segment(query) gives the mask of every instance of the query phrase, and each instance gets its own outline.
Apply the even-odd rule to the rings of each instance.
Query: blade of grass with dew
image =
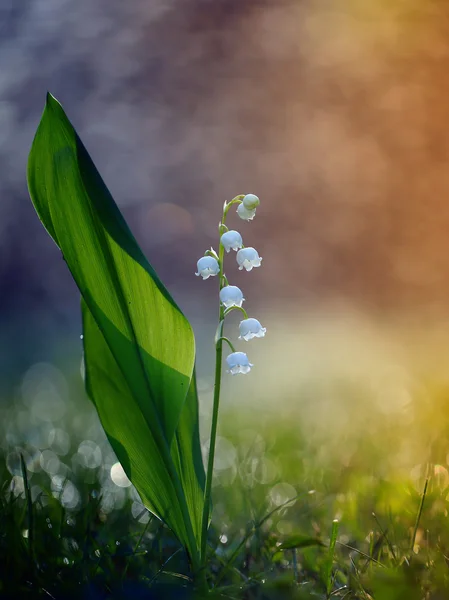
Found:
[[[332,576],[335,551],[339,527],[339,522],[336,518],[332,524],[331,536],[330,539],[327,560],[326,558],[324,573],[324,579],[326,587],[327,598],[329,598],[332,590],[333,577]]]
[[[378,541],[378,547],[381,547],[384,539],[392,556],[394,563],[397,564],[397,559],[395,551],[393,546],[388,536],[388,529],[384,529],[377,516],[376,513],[372,512],[372,515],[380,531],[381,535]]]
[[[195,417],[196,389],[192,383],[195,352],[194,336],[189,324],[142,253],[82,143],[57,100],[48,93],[46,106],[30,152],[27,176],[30,195],[41,221],[60,249],[83,298],[83,319],[87,390],[96,407],[107,436],[125,471],[150,510],[167,523],[188,550],[193,563],[198,563],[199,538],[196,512],[202,512],[202,503],[198,504],[204,471],[197,458],[199,443],[196,426],[190,433],[190,444],[185,443],[185,434],[180,434]],[[191,483],[184,489],[182,480]],[[194,498],[188,497],[194,488]]]
[[[30,560],[34,566],[35,562],[34,557],[34,511],[31,493],[27,471],[25,461],[21,452],[20,455],[20,460],[22,476],[24,482],[24,486],[27,510],[28,528],[28,545]]]
[[[381,567],[385,567],[385,565],[378,560],[364,552],[353,546],[344,543],[337,540],[336,543],[337,544],[354,552],[355,552],[366,559],[367,559],[367,562],[371,562],[380,566]]]
[[[412,535],[410,546],[410,554],[413,553],[417,534],[422,514],[430,477],[429,475],[430,469],[428,465],[427,469],[427,473],[424,486],[416,519]]]

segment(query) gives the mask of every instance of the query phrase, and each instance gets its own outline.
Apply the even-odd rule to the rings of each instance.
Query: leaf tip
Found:
[[[58,100],[52,95],[50,91],[47,91],[46,98],[46,108],[50,108],[58,106],[61,106]]]

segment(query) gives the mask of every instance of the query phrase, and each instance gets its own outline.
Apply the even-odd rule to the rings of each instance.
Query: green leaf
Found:
[[[278,550],[299,549],[314,546],[326,546],[319,538],[302,535],[298,534],[299,535],[293,535],[287,539],[281,544],[277,547],[277,551]]]
[[[148,418],[158,418],[169,444],[173,436],[192,376],[195,351],[194,338],[189,324],[166,290],[145,258],[88,154],[60,105],[52,96],[48,94],[46,107],[31,150],[28,166],[28,180],[30,193],[36,209],[45,227],[58,245],[87,304],[125,374],[134,393],[143,399]],[[112,338],[116,330],[132,343],[126,352],[117,352]],[[172,370],[179,372],[179,377],[172,378]],[[108,327],[111,322],[115,330]]]
[[[204,474],[199,443],[197,397],[194,376],[195,342],[190,325],[144,256],[82,143],[57,100],[48,93],[46,106],[31,149],[28,164],[28,185],[31,197],[41,221],[60,249],[83,298],[83,319],[87,390],[96,406],[100,419],[119,460],[147,506],[170,526],[194,558],[198,547],[199,533],[197,512],[201,512]]]
[[[203,508],[204,500],[205,474],[200,443],[198,400],[195,371],[194,372],[186,399],[171,448],[172,457],[181,479],[181,484],[185,494],[188,506],[188,511],[190,516],[195,537],[199,541],[201,537]]]
[[[150,431],[144,416],[113,356],[96,322],[84,301],[82,301],[82,309],[87,393],[94,403],[111,445],[126,473],[137,489],[144,504],[176,533],[181,541],[188,547],[189,533],[186,527],[186,519],[191,523],[195,539],[199,540],[201,508],[203,496],[204,476],[198,432],[198,422],[193,419],[198,416],[198,405],[194,377],[182,412],[171,450],[176,459],[171,461],[166,455],[166,446],[160,447]],[[182,486],[183,502],[179,502],[178,493]]]

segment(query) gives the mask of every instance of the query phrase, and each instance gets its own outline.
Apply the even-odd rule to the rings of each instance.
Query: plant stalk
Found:
[[[213,408],[207,469],[202,520],[201,545],[201,563],[204,571],[207,555],[207,536],[209,523],[211,503],[211,493],[217,431],[221,384],[223,344],[224,308],[220,302],[219,311],[219,322],[221,326],[220,334],[217,338],[216,343],[216,360],[215,365],[214,388]],[[220,242],[219,249],[219,263],[220,267],[219,284],[220,292],[225,282],[223,263],[224,259],[224,249]],[[222,225],[224,225],[229,207],[231,203],[224,206]]]
[[[201,549],[201,559],[203,567],[205,566],[207,546],[207,535],[209,522],[210,510],[211,492],[215,451],[218,420],[221,381],[222,361],[222,340],[219,340],[216,346],[216,354],[215,377],[214,390],[213,409],[208,460],[204,501],[202,524]]]

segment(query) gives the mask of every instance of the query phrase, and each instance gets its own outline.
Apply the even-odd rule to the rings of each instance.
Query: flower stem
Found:
[[[206,562],[207,540],[207,535],[209,523],[211,494],[216,439],[218,420],[221,381],[222,359],[222,338],[216,343],[216,353],[215,376],[214,392],[213,409],[209,450],[203,511],[202,524],[201,549],[201,559],[204,567]]]
[[[224,316],[224,308],[220,301],[219,306],[219,321],[220,335],[215,339],[216,355],[214,385],[214,390],[213,407],[208,460],[206,478],[202,519],[201,546],[201,563],[204,569],[207,558],[207,538],[209,523],[211,504],[211,493],[217,431],[220,396],[222,367],[222,352],[224,336],[223,338]],[[224,248],[221,243],[219,246],[219,264],[220,268],[219,283],[219,287],[220,291],[227,281],[224,275]],[[225,225],[228,205],[224,205],[223,217],[220,225]]]
[[[224,208],[223,215],[222,224],[224,224],[227,214],[231,206],[237,204],[241,202],[245,194],[241,194],[232,199],[229,203],[225,203]]]
[[[218,338],[217,343],[224,341],[228,344],[232,352],[235,352],[235,349],[233,345],[229,339],[230,338],[224,337],[226,336],[222,336]]]
[[[230,306],[232,307],[228,307],[224,312],[224,317],[226,317],[230,312],[234,310],[238,310],[242,312],[245,317],[245,319],[248,319],[248,315],[246,311],[243,307],[237,306]]]

